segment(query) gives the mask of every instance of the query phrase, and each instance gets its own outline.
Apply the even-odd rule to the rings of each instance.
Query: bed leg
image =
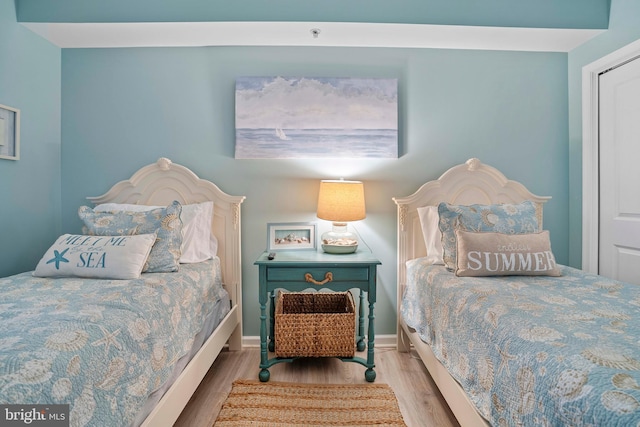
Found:
[[[238,351],[242,350],[242,337],[241,328],[238,324],[229,338],[228,342],[229,344],[229,350],[232,351]]]
[[[398,325],[397,342],[397,351],[400,352],[405,353],[410,351],[411,344],[410,340],[408,336],[402,327],[402,326]]]

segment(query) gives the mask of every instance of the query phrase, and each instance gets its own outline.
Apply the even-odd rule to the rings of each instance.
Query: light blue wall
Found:
[[[319,179],[343,177],[364,180],[368,217],[355,226],[381,261],[378,290],[377,333],[394,334],[396,318],[396,209],[391,197],[409,195],[427,180],[434,179],[452,166],[474,156],[502,170],[509,178],[521,181],[537,194],[554,196],[545,209],[545,227],[551,231],[553,249],[560,263],[568,262],[568,153],[567,54],[481,51],[342,48],[196,48],[65,49],[62,53],[62,165],[62,231],[79,232],[76,210],[88,197],[102,194],[115,182],[128,177],[140,167],[164,156],[193,169],[201,177],[212,180],[228,193],[248,196],[243,206],[243,273],[245,335],[258,336],[257,269],[252,263],[265,248],[267,222],[314,221]],[[393,160],[234,160],[234,78],[254,75],[369,77],[399,78],[401,157]]]
[[[554,250],[560,262],[581,265],[582,136],[581,107],[581,67],[640,38],[640,3],[636,0],[611,0],[610,30],[566,55],[493,52],[362,49],[263,49],[241,48],[87,50],[63,52],[62,99],[64,139],[61,156],[60,50],[17,24],[13,0],[0,0],[0,102],[22,109],[22,159],[17,162],[0,160],[0,220],[0,276],[31,269],[49,244],[61,231],[78,231],[74,211],[85,195],[102,193],[115,180],[127,177],[140,166],[164,154],[195,169],[200,175],[218,182],[229,192],[247,195],[244,223],[245,298],[250,309],[254,304],[255,272],[250,263],[263,246],[266,221],[312,220],[318,179],[340,175],[367,181],[368,218],[357,226],[385,264],[381,269],[382,305],[387,311],[378,316],[386,332],[392,330],[395,300],[395,212],[389,197],[409,194],[422,182],[436,177],[451,165],[474,155],[504,171],[509,177],[521,180],[539,194],[555,196],[545,210],[545,224],[552,230]],[[321,162],[291,161],[234,161],[233,156],[233,80],[235,76],[259,74],[362,76],[398,77],[400,81],[400,125],[402,157],[395,161]],[[560,14],[563,26],[602,28],[608,0],[580,0],[561,7],[582,7],[580,14]],[[53,11],[44,0],[17,0],[27,20],[59,20],[89,8],[73,6],[73,2],[57,3]],[[481,24],[490,14],[476,13],[456,16],[441,5],[425,22]],[[560,3],[528,2],[531,7],[521,25],[533,25]],[[247,333],[255,334],[255,321],[247,318]],[[169,1],[158,13],[171,13]],[[504,15],[514,26],[518,16]],[[396,22],[416,22],[416,16]],[[118,11],[111,2],[106,11]],[[83,165],[89,159],[97,168]]]
[[[569,259],[571,264],[580,267],[582,258],[582,114],[582,68],[587,65],[636,40],[640,39],[640,0],[612,0],[610,18],[609,30],[570,52],[568,64],[569,74],[569,117],[570,137],[569,156],[570,186],[570,234],[569,238],[570,246]]]
[[[0,104],[21,109],[21,138],[20,161],[0,160],[0,277],[33,269],[44,252],[60,233],[60,183],[60,157],[61,135],[60,129],[61,77],[61,57],[59,49],[18,24],[13,0],[0,0]]]

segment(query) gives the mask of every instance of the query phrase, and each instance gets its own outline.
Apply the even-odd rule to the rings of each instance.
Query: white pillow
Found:
[[[417,208],[417,210],[420,220],[424,240],[427,253],[427,261],[433,264],[444,265],[443,257],[442,234],[439,228],[439,221],[438,206],[427,206],[418,208]]]
[[[183,223],[181,252],[180,263],[195,263],[204,261],[216,257],[218,244],[216,237],[211,232],[211,225],[213,220],[214,210],[214,201],[209,201],[201,203],[184,205],[182,207],[181,219]],[[98,205],[94,208],[94,212],[106,212],[123,211],[142,212],[158,208],[159,206],[128,204],[106,203]]]
[[[214,209],[214,201],[183,206],[182,218],[183,222],[183,237],[182,254],[180,260],[181,263],[195,263],[204,261],[212,258],[216,256],[218,243],[211,231]]]
[[[120,236],[95,236],[64,234],[50,247],[39,262],[33,274],[38,277],[76,277],[110,279],[134,279],[139,278],[147,258],[156,239],[156,234],[147,234]]]

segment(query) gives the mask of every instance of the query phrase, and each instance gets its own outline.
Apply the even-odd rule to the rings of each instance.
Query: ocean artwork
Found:
[[[235,159],[330,158],[398,158],[398,130],[397,79],[369,78],[241,77],[236,80],[236,134]]]

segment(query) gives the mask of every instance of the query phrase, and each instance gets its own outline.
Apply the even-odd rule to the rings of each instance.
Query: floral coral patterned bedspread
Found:
[[[561,265],[562,277],[521,277],[458,278],[443,266],[431,265],[423,258],[407,262],[407,284],[401,311],[404,321],[418,332],[422,339],[431,346],[436,356],[461,385],[482,416],[494,426],[640,426],[640,287],[611,280]]]
[[[27,404],[70,404],[70,426],[125,426],[131,423],[151,392],[163,384],[170,375],[176,361],[190,350],[192,341],[214,304],[226,294],[219,277],[219,259],[201,263],[181,265],[180,272],[143,274],[138,280],[54,279],[38,278],[26,273],[0,279],[0,403]]]

